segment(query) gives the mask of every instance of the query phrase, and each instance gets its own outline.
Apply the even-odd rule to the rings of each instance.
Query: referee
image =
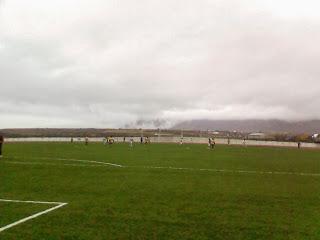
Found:
[[[0,137],[0,158],[2,158],[2,146],[4,142],[4,138],[1,134]]]

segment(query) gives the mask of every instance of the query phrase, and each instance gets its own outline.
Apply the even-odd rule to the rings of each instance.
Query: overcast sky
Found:
[[[150,121],[156,119],[166,122],[166,126],[181,120],[198,119],[215,119],[274,118],[294,120],[320,118],[320,13],[320,2],[316,0],[198,0],[58,0],[53,1],[45,0],[0,0],[0,128],[17,127],[123,127],[127,124],[133,125],[140,120]]]

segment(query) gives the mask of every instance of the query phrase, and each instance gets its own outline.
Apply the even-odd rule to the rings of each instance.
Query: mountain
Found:
[[[272,120],[258,120],[252,119],[250,120],[194,120],[181,122],[173,126],[172,129],[177,129],[200,130],[210,130],[231,131],[254,132],[285,132],[298,134],[301,133],[306,133],[311,134],[316,133],[320,133],[320,120],[296,121]]]

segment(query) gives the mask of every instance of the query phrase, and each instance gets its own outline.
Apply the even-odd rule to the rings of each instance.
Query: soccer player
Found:
[[[0,158],[2,158],[2,147],[4,142],[4,138],[1,134],[0,137]]]
[[[87,137],[85,137],[85,145],[88,145],[89,141],[89,138]]]
[[[109,145],[112,145],[114,143],[114,139],[112,135],[109,139]]]
[[[134,143],[133,137],[130,137],[130,147],[133,147],[133,143]]]
[[[211,146],[211,140],[212,142],[211,137],[209,137],[208,140],[208,148],[212,147]]]
[[[143,144],[143,137],[141,135],[140,140],[140,144]]]
[[[215,141],[212,137],[211,139],[211,143],[210,146],[212,150],[215,146]]]

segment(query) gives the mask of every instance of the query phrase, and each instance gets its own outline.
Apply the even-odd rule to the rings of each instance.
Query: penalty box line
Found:
[[[36,218],[63,207],[69,203],[57,202],[53,202],[35,201],[26,201],[16,200],[4,199],[0,199],[0,202],[19,203],[41,204],[53,205],[57,205],[55,206],[50,208],[32,215],[19,220],[13,223],[7,225],[3,227],[0,227],[0,233],[11,228]]]

